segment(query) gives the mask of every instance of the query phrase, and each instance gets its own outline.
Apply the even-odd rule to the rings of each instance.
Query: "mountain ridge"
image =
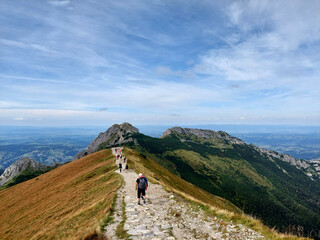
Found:
[[[119,124],[115,124],[110,127],[107,131],[103,132],[100,133],[88,146],[84,151],[78,153],[73,159],[73,161],[79,159],[84,156],[88,155],[98,150],[100,145],[104,144],[105,149],[109,147],[123,144],[127,142],[133,141],[134,140],[130,138],[126,138],[126,135],[133,133],[139,133],[138,129],[134,127],[129,123],[123,122],[125,123]]]
[[[237,138],[230,135],[223,131],[216,131],[204,129],[183,128],[181,127],[174,127],[168,129],[164,131],[160,138],[164,138],[172,134],[178,135],[194,135],[201,138],[208,139],[218,139],[216,138],[224,139],[233,143],[240,144],[244,144],[245,142]],[[184,138],[179,138],[182,139]]]
[[[211,193],[228,199],[246,212],[262,219],[268,226],[275,227],[283,232],[293,231],[297,234],[303,232],[304,236],[315,230],[320,223],[319,217],[320,213],[317,194],[320,193],[318,173],[313,166],[302,160],[297,160],[290,156],[261,148],[248,144],[221,131],[217,132],[210,130],[192,129],[176,127],[167,130],[162,134],[162,138],[154,138],[138,133],[123,134],[125,142],[123,145],[134,149],[150,158],[182,178]],[[101,144],[99,149],[103,149],[110,144]],[[308,221],[304,216],[307,212],[310,216]],[[115,142],[115,146],[120,146],[121,142]]]
[[[252,230],[259,232],[268,239],[298,239],[298,237],[281,235],[263,225],[260,221],[247,216],[233,203],[219,196],[215,196],[193,183],[185,174],[196,169],[187,161],[183,162],[177,158],[179,151],[184,154],[196,149],[195,155],[202,159],[209,156],[207,151],[200,151],[199,146],[217,146],[215,152],[229,154],[233,147],[226,141],[204,141],[197,137],[191,141],[180,141],[177,136],[168,136],[162,139],[154,139],[141,134],[129,125],[125,125],[121,130],[120,125],[114,127],[120,130],[122,134],[109,134],[109,138],[100,137],[99,141],[105,139],[98,147],[92,145],[97,151],[79,159],[66,164],[38,177],[17,185],[0,191],[0,221],[7,224],[1,225],[0,237],[6,239],[21,239],[21,237],[33,238],[52,237],[76,239],[91,239],[84,236],[96,236],[100,224],[101,232],[112,217],[112,207],[116,197],[116,190],[123,185],[123,180],[113,171],[117,168],[115,164],[115,157],[111,155],[111,149],[103,150],[111,144],[132,145],[122,151],[128,159],[129,169],[146,174],[151,183],[160,183],[168,193],[175,192],[182,201],[188,199],[193,206],[191,214],[204,214],[204,224],[217,230],[217,235],[232,238],[234,232],[243,232],[248,238],[252,237]],[[167,230],[180,231],[183,237],[183,225],[159,225],[157,216],[150,215],[154,225],[153,233],[161,229],[168,237]],[[117,202],[122,200],[122,215],[125,216],[125,201],[127,202],[129,219],[137,220],[131,214],[135,213],[137,208],[130,205],[136,205],[119,194]],[[186,218],[188,209],[182,209],[177,206],[169,210],[170,218],[176,221]],[[153,158],[163,156],[142,151],[147,143],[151,149],[156,146],[158,153],[166,149],[168,159],[160,158],[160,165]],[[116,230],[123,228],[133,230],[127,232],[134,235],[138,232],[148,234],[143,227],[132,229],[128,228],[129,221],[124,225],[127,218],[123,217]],[[190,234],[200,234],[200,239],[208,239],[208,235],[197,232],[190,214]],[[162,159],[171,164],[172,168],[162,167]],[[199,167],[197,177],[205,177],[201,174],[203,169]],[[161,192],[155,192],[160,194],[161,201],[167,201]],[[175,174],[171,172],[175,166],[179,166],[175,171],[179,174]],[[215,222],[214,226],[210,226],[210,218]],[[245,228],[242,223],[250,229],[246,234]],[[133,150],[134,146],[140,148],[139,151]],[[32,223],[32,227],[26,227],[28,223]],[[156,196],[151,202],[159,200]],[[148,222],[148,216],[142,218]],[[129,236],[122,230],[123,236]],[[172,203],[170,193],[168,200]],[[195,226],[203,227],[205,225],[199,224]],[[186,161],[191,156],[186,155]],[[196,140],[202,141],[196,144]],[[227,214],[226,210],[232,211]],[[263,182],[262,177],[259,181]],[[179,150],[175,150],[177,146]],[[157,210],[154,214],[158,214]]]

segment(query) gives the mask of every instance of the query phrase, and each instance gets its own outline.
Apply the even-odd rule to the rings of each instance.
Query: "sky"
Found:
[[[297,0],[214,1],[204,0],[139,0],[104,1],[98,0],[77,1],[73,0],[0,0],[0,125],[47,126],[107,125],[126,121],[135,124],[157,124],[161,125],[176,124],[269,124],[320,125],[320,1],[314,0],[303,1]]]

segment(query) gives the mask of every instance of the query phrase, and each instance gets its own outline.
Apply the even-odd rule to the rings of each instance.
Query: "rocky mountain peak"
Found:
[[[231,136],[225,132],[223,131],[218,131],[199,129],[186,128],[176,127],[175,127],[167,129],[162,135],[161,138],[164,138],[172,134],[176,135],[177,136],[182,140],[183,140],[184,136],[190,137],[191,135],[208,140],[221,139],[226,140],[232,143],[237,144],[242,144],[246,143],[237,138]]]
[[[7,182],[16,176],[17,176],[22,172],[27,169],[31,171],[33,171],[42,170],[47,168],[47,165],[42,164],[33,160],[33,159],[26,157],[17,161],[12,164],[7,168],[5,170],[1,176],[0,177],[0,186]]]
[[[118,146],[125,143],[134,141],[134,139],[130,136],[135,133],[140,133],[138,132],[140,131],[129,123],[125,122],[121,124],[115,124],[111,126],[108,130],[99,134],[98,137],[93,140],[83,152],[79,152],[72,160],[76,160],[82,157],[90,154],[96,152],[101,144],[104,144],[105,147]]]

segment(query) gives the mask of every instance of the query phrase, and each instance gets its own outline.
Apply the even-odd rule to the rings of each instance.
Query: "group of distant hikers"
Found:
[[[119,166],[118,164],[119,168],[121,174],[122,170],[122,160],[124,164],[125,163],[126,163],[125,170],[128,170],[128,163],[126,161],[126,156],[122,156],[122,154],[121,149],[117,149],[117,148],[115,149],[116,155],[116,159],[119,160]]]
[[[145,191],[147,190],[148,186],[148,182],[146,177],[141,173],[139,173],[139,177],[136,181],[136,184],[135,189],[137,192],[138,201],[138,205],[141,205],[140,200],[142,197],[144,205],[146,202],[146,195]],[[121,149],[117,149],[116,147],[115,151],[117,160],[119,160],[119,168],[120,174],[122,171],[122,161],[126,164],[125,169],[125,171],[128,171],[128,163],[126,157],[127,156],[122,156],[122,152]]]

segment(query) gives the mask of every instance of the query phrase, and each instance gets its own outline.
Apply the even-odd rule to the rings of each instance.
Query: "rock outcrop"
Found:
[[[122,123],[121,125],[115,124],[112,126],[106,131],[99,134],[98,137],[93,140],[83,152],[79,152],[73,159],[74,160],[80,159],[80,158],[95,152],[98,151],[100,145],[103,144],[105,148],[113,146],[119,146],[122,144],[134,141],[134,139],[129,136],[135,133],[139,133],[139,130],[128,123]]]
[[[47,169],[48,166],[40,163],[36,162],[32,159],[25,157],[12,164],[7,168],[5,170],[1,176],[0,177],[0,186],[1,186],[10,180],[17,176],[22,172],[26,170],[32,171],[43,170]]]
[[[225,132],[223,131],[216,131],[210,130],[196,129],[188,128],[174,127],[168,129],[162,134],[161,138],[163,138],[172,134],[173,134],[180,138],[180,140],[184,140],[185,136],[189,136],[193,135],[197,137],[202,138],[206,140],[214,140],[219,139],[228,141],[234,144],[244,144],[246,143],[237,138],[231,136]]]
[[[313,160],[308,162],[310,162],[310,166],[311,164],[317,173],[318,173],[320,179],[320,160]]]
[[[251,145],[256,150],[262,155],[266,157],[271,161],[274,161],[275,158],[287,162],[291,165],[303,171],[312,179],[320,178],[320,160],[319,162],[315,161],[309,161],[300,159],[296,159],[291,156],[287,154],[283,154],[270,150],[265,149]],[[277,165],[278,168],[282,168],[280,167]]]

